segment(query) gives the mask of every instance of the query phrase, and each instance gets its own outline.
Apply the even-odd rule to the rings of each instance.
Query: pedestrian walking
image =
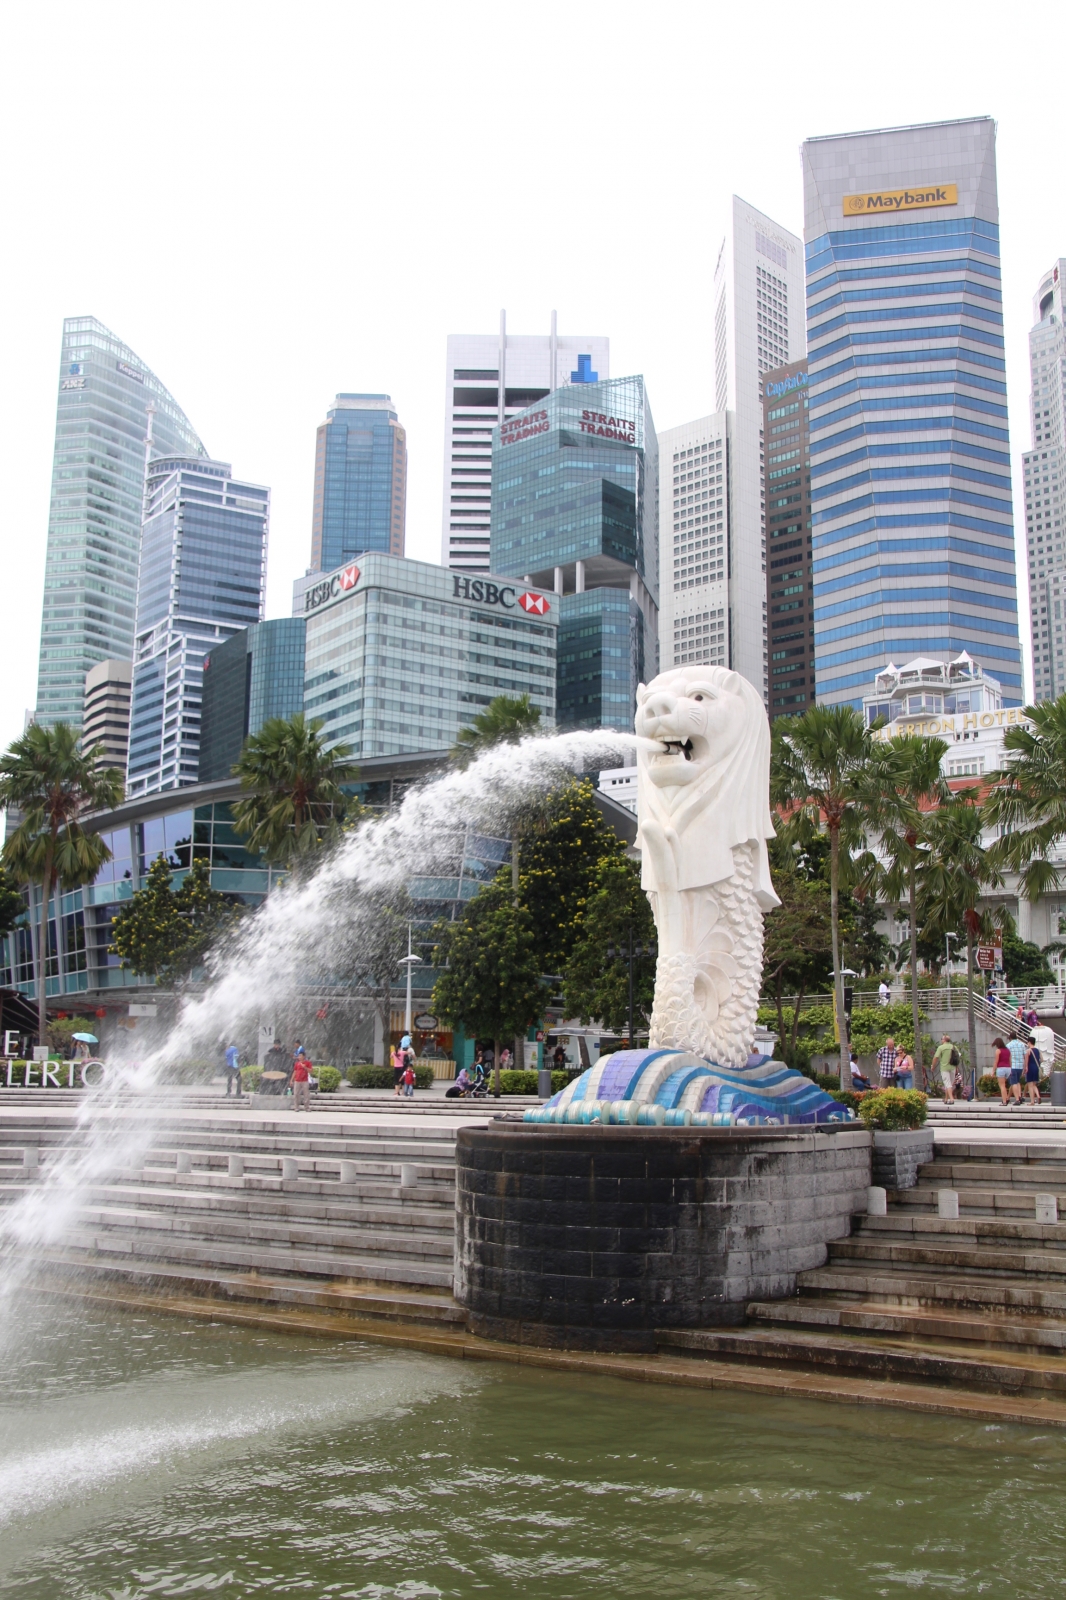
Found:
[[[883,978],[878,986],[878,1002],[881,1007],[887,1007],[891,1001],[891,991],[889,986]]]
[[[238,1048],[232,1044],[227,1047],[225,1054],[225,1061],[227,1078],[226,1091],[226,1097],[229,1098],[235,1087],[236,1098],[241,1098],[243,1093],[240,1072]]]
[[[403,1076],[403,1093],[405,1097],[413,1097],[414,1093],[416,1077],[412,1059],[407,1059]]]
[[[1003,1039],[997,1037],[993,1042],[993,1048],[996,1053],[994,1063],[994,1070],[1001,1096],[1002,1104],[1005,1108],[1008,1103],[1008,1095],[1009,1079],[1011,1068],[1011,1057]]]
[[[407,1063],[406,1054],[401,1044],[397,1044],[392,1053],[392,1064],[394,1084],[394,1097],[400,1097],[403,1089],[403,1078]]]
[[[904,1090],[912,1089],[914,1080],[914,1063],[911,1056],[904,1047],[900,1046],[897,1051],[895,1066],[895,1079],[897,1087]]]
[[[1020,1039],[1012,1037],[1008,1043],[1008,1050],[1010,1059],[1009,1084],[1011,1109],[1021,1104],[1022,1094],[1022,1080],[1025,1069],[1026,1048]]]
[[[877,1057],[880,1085],[882,1089],[892,1088],[895,1082],[896,1063],[897,1055],[895,1042],[890,1036],[877,1053]]]
[[[954,1087],[956,1074],[961,1064],[961,1057],[949,1034],[944,1033],[940,1044],[934,1054],[933,1063],[934,1069],[940,1073],[946,1104],[955,1105]]]
[[[311,1062],[301,1045],[294,1060],[292,1071],[293,1105],[294,1112],[310,1110],[310,1094]]]
[[[1041,1053],[1035,1042],[1030,1042],[1026,1053],[1025,1074],[1025,1087],[1030,1104],[1039,1106],[1040,1100]]]

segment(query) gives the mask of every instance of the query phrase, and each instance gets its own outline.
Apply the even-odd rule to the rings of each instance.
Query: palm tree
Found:
[[[814,705],[799,717],[778,719],[774,724],[771,764],[771,801],[785,813],[784,835],[799,843],[809,833],[827,832],[830,846],[830,912],[834,977],[834,1013],[839,1041],[841,1086],[850,1087],[850,1068],[841,964],[839,904],[840,889],[859,874],[852,859],[868,846],[871,836],[882,831],[887,804],[896,791],[899,758],[890,745],[876,741],[857,710],[847,705],[828,707]]]
[[[886,824],[879,842],[890,864],[879,876],[879,888],[883,898],[900,905],[905,898],[908,910],[910,985],[918,1084],[926,1082],[920,1027],[917,980],[917,882],[923,856],[928,853],[927,824],[933,813],[930,808],[946,803],[951,793],[941,773],[941,761],[948,747],[944,740],[900,733],[886,743],[898,763],[899,776],[897,789],[886,797]]]
[[[37,937],[36,964],[39,1041],[45,1040],[48,907],[56,887],[72,888],[91,881],[112,855],[100,835],[84,830],[81,819],[91,812],[115,809],[124,796],[123,776],[115,767],[99,771],[94,764],[95,751],[80,751],[78,730],[62,721],[48,728],[34,722],[0,759],[0,804],[18,810],[22,820],[3,846],[3,863],[21,883],[40,886],[41,897]],[[57,951],[61,936],[57,905]]]
[[[232,808],[236,829],[247,837],[249,848],[260,852],[270,863],[295,867],[305,864],[319,848],[340,838],[342,819],[359,805],[343,793],[341,786],[356,781],[359,769],[348,760],[351,750],[345,744],[328,748],[320,736],[321,720],[308,721],[302,711],[287,719],[270,718],[257,733],[247,738],[233,771],[245,792]]]
[[[1003,738],[1008,760],[1005,770],[995,777],[983,808],[985,825],[999,832],[994,848],[995,866],[1019,872],[1021,891],[1031,903],[1061,885],[1061,871],[1048,858],[1066,836],[1066,694],[1055,701],[1025,708],[1024,714],[1033,728],[1022,725],[1009,728]]]
[[[968,786],[945,801],[929,816],[927,832],[930,849],[922,871],[919,907],[924,929],[941,937],[962,922],[966,929],[967,951],[967,1005],[970,1068],[977,1066],[974,1002],[974,947],[983,919],[976,907],[984,889],[1002,882],[991,853],[983,843],[984,820],[976,786]]]

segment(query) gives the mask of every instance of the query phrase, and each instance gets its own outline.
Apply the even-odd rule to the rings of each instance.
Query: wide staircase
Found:
[[[664,1333],[661,1348],[724,1360],[885,1384],[957,1388],[1046,1402],[1056,1420],[1066,1420],[1066,1221],[1039,1220],[1066,1210],[1066,1138],[1061,1146],[970,1143],[960,1150],[943,1143],[910,1190],[888,1192],[887,1215],[858,1217],[851,1236],[831,1244],[826,1265],[800,1275],[794,1298],[750,1303],[744,1328]]]
[[[115,1280],[146,1291],[317,1309],[377,1320],[456,1325],[464,1320],[452,1297],[455,1130],[438,1118],[410,1121],[390,1113],[341,1128],[318,1118],[273,1118],[174,1114],[140,1125],[135,1112],[115,1116],[114,1163],[95,1168],[56,1246],[34,1249],[35,1270],[53,1281]],[[0,1125],[0,1204],[34,1192],[49,1206],[64,1204],[61,1190],[48,1186],[61,1164],[90,1159],[86,1133],[76,1118],[51,1111],[32,1118],[25,1113]]]

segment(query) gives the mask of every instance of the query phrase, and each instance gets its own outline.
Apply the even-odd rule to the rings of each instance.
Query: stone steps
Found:
[[[1043,1351],[1066,1356],[1066,1319],[1010,1309],[986,1308],[979,1313],[959,1304],[941,1307],[924,1304],[892,1305],[874,1300],[866,1301],[828,1294],[820,1297],[795,1297],[784,1301],[753,1303],[748,1309],[750,1320],[757,1325],[819,1333],[859,1333],[909,1340],[919,1340],[927,1347],[939,1341],[1000,1350]]]
[[[1044,1351],[1022,1353],[997,1349],[995,1353],[980,1354],[967,1345],[941,1340],[924,1348],[900,1338],[853,1338],[805,1328],[801,1331],[761,1328],[736,1330],[680,1330],[658,1334],[656,1345],[694,1355],[759,1363],[787,1364],[863,1375],[872,1379],[958,1385],[1001,1392],[1035,1391],[1066,1397],[1066,1355]]]

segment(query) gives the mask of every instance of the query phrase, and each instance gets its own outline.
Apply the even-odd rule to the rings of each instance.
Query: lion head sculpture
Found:
[[[638,689],[635,728],[641,739],[637,755],[638,820],[642,837],[656,847],[642,850],[642,886],[651,893],[696,889],[728,880],[734,873],[733,849],[748,843],[755,847],[753,892],[763,912],[779,904],[770,877],[765,841],[775,833],[769,807],[770,731],[762,699],[751,684],[736,672],[721,666],[695,665],[668,671]]]

